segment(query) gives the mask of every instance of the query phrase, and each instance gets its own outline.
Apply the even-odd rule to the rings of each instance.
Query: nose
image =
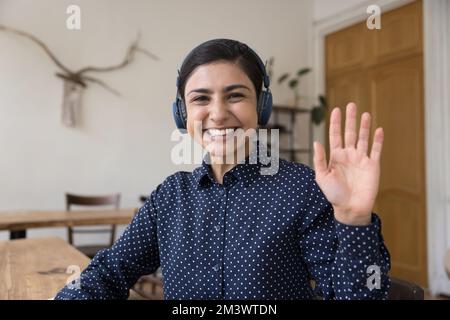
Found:
[[[226,121],[228,119],[229,115],[228,105],[219,99],[217,99],[212,103],[209,115],[210,120],[216,123],[222,123]]]

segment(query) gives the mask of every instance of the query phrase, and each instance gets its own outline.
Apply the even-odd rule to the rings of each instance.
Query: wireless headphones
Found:
[[[272,110],[272,106],[273,102],[272,98],[272,94],[269,88],[270,84],[270,80],[268,74],[267,76],[266,68],[260,57],[250,47],[246,46],[249,52],[255,56],[258,62],[258,65],[263,75],[263,82],[264,88],[262,88],[261,92],[258,98],[257,107],[258,120],[258,124],[262,126],[267,124],[269,120]],[[176,82],[177,90],[176,99],[173,103],[173,115],[177,128],[181,130],[186,129],[187,115],[186,107],[183,99],[180,95],[179,89],[180,81],[180,72],[178,69],[178,74]],[[192,53],[192,50],[184,60],[182,66],[184,63]],[[205,44],[212,41],[218,41],[217,40],[210,40],[204,43]]]

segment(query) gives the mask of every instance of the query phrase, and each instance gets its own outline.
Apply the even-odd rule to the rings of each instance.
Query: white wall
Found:
[[[425,99],[425,119],[427,195],[427,231],[428,245],[427,249],[428,261],[429,285],[430,290],[433,294],[442,293],[450,296],[450,282],[445,270],[445,256],[450,247],[450,132],[449,128],[450,122],[450,113],[448,107],[450,103],[450,93],[448,89],[450,85],[450,22],[448,18],[450,14],[450,0],[425,0],[424,5],[424,21]]]
[[[313,6],[311,1],[269,1],[250,0],[214,1],[203,0],[187,1],[164,0],[157,1],[89,0],[0,0],[0,23],[28,31],[42,39],[64,63],[73,68],[89,65],[111,65],[121,60],[128,45],[135,37],[138,30],[142,30],[142,45],[161,58],[158,62],[139,55],[133,64],[123,70],[97,75],[123,94],[119,99],[95,84],[85,91],[81,125],[76,128],[65,128],[60,121],[62,90],[62,81],[53,75],[57,69],[40,48],[29,40],[0,32],[0,211],[22,209],[64,209],[64,192],[91,194],[122,192],[122,207],[138,206],[138,195],[150,193],[165,177],[178,170],[191,168],[174,166],[170,160],[170,149],[175,144],[169,140],[174,127],[171,112],[171,104],[174,98],[176,70],[189,50],[198,44],[211,38],[226,37],[237,39],[247,43],[265,59],[276,56],[275,75],[310,64],[310,33]],[[82,11],[82,31],[70,31],[65,27],[66,7],[70,4],[79,4]],[[274,80],[272,88],[275,102],[284,103],[292,97],[287,89],[278,87]],[[65,237],[65,229],[30,230],[29,236],[57,235]],[[6,232],[0,232],[0,238],[7,238]]]
[[[374,3],[376,0],[320,0],[314,0],[314,21],[320,21],[327,18],[331,17],[331,16],[345,12],[345,11],[353,8],[359,6],[364,3],[367,3],[367,5]]]

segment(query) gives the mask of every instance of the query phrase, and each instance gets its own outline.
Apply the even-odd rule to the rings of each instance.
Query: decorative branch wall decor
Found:
[[[129,64],[134,61],[136,53],[139,52],[154,60],[159,58],[147,50],[139,46],[140,33],[135,41],[131,43],[122,62],[112,66],[102,67],[89,66],[73,71],[60,62],[47,46],[40,39],[29,33],[2,25],[0,23],[0,31],[10,32],[27,38],[41,47],[60,70],[55,75],[63,80],[64,84],[63,88],[62,117],[63,124],[70,127],[75,127],[77,116],[81,107],[81,99],[83,91],[87,87],[89,82],[98,84],[114,94],[120,96],[119,92],[109,86],[105,82],[86,74],[89,73],[114,71],[125,67]]]

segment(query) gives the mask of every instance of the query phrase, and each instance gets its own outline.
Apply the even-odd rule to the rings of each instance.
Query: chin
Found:
[[[224,161],[225,163],[234,164],[236,163],[235,155],[237,154],[239,149],[242,153],[243,151],[244,143],[234,146],[228,150],[223,144],[217,143],[209,143],[205,148],[205,150],[209,153],[211,157],[221,158],[225,158]]]
[[[210,144],[205,148],[209,153],[212,157],[221,157],[230,156],[230,157],[235,154],[236,150],[235,148],[232,149],[228,151],[221,146],[213,145]]]

